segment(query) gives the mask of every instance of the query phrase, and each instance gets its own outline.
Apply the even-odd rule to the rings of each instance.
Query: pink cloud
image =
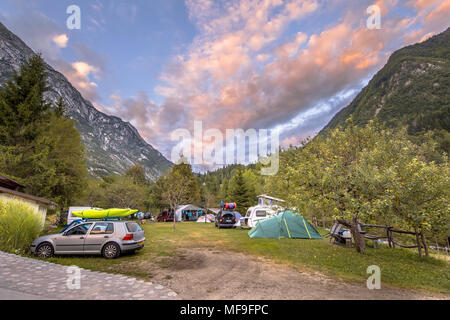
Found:
[[[217,128],[223,131],[228,128],[270,128],[284,123],[323,100],[329,98],[357,84],[371,75],[385,63],[390,52],[406,43],[416,42],[442,30],[448,13],[450,0],[442,2],[417,0],[406,3],[418,13],[405,17],[388,15],[394,7],[405,4],[395,0],[380,0],[375,3],[380,6],[383,17],[381,30],[370,30],[366,28],[365,3],[360,3],[353,7],[348,7],[343,17],[333,24],[328,25],[318,32],[309,34],[298,32],[289,39],[282,38],[284,33],[293,21],[297,21],[327,8],[320,7],[321,2],[312,0],[283,2],[276,0],[250,0],[223,2],[223,8],[219,8],[216,2],[207,0],[199,1],[188,0],[186,3],[190,18],[197,26],[199,33],[185,53],[175,56],[161,77],[163,83],[154,90],[165,97],[165,102],[156,108],[147,102],[140,106],[138,97],[127,103],[123,100],[118,101],[120,112],[125,118],[132,119],[144,136],[158,140],[157,144],[170,149],[166,133],[178,128],[192,129],[193,120],[203,120],[205,128]],[[297,135],[285,138],[284,145],[300,140]]]

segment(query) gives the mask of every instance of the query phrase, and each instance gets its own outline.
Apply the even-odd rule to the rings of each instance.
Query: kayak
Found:
[[[115,217],[124,217],[132,214],[138,212],[138,210],[126,209],[121,209],[113,208],[111,209],[90,209],[79,211],[73,211],[72,214],[78,217],[87,218],[91,218],[91,219],[95,218],[100,219],[98,218]]]

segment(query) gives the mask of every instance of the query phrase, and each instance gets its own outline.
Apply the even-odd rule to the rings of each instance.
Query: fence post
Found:
[[[421,258],[422,256],[421,245],[419,239],[419,234],[416,227],[414,228],[415,232],[416,239],[419,255]]]
[[[313,219],[313,223],[316,229],[318,227],[317,220],[317,218],[315,217],[313,217],[312,221]]]
[[[387,237],[389,248],[392,248],[391,235],[390,229],[391,228],[387,227],[386,230]]]

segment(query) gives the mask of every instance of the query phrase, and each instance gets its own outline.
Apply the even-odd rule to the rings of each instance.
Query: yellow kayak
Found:
[[[138,212],[138,210],[126,209],[122,209],[113,208],[109,209],[90,209],[79,211],[73,211],[72,214],[78,217],[85,218],[96,219],[110,217],[122,217],[130,215],[134,213]]]

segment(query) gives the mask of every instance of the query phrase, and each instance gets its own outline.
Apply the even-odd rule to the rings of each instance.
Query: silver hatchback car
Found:
[[[133,252],[143,248],[146,240],[142,229],[137,222],[116,220],[107,220],[105,221],[88,221],[79,223],[64,230],[61,233],[43,236],[34,240],[30,248],[32,253],[42,258],[48,258],[54,255],[87,254],[100,254],[109,259],[117,258],[122,252]]]

